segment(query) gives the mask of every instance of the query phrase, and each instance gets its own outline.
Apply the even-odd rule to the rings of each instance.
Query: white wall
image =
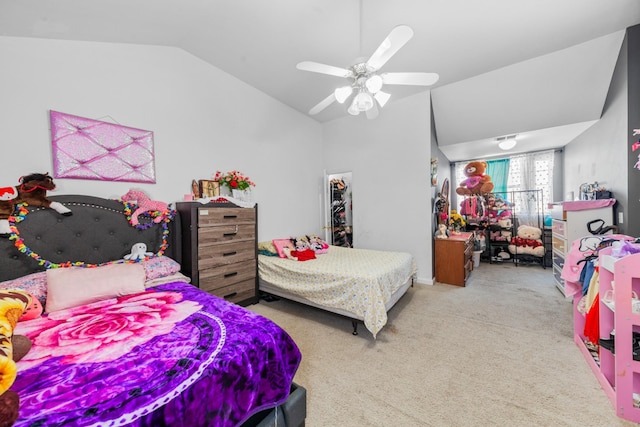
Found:
[[[215,171],[237,169],[249,175],[257,184],[252,195],[259,204],[259,239],[263,240],[303,233],[321,234],[321,207],[319,195],[322,172],[322,127],[316,122],[180,49],[165,47],[0,37],[0,131],[4,160],[0,175],[0,186],[16,185],[19,177],[32,172],[52,172],[51,140],[48,113],[52,110],[154,131],[157,184],[121,183],[82,180],[56,179],[57,189],[51,194],[90,194],[116,199],[132,187],[142,189],[154,199],[170,202],[180,200],[189,191],[191,180],[210,178]]]
[[[563,196],[572,191],[577,199],[579,192],[579,188],[582,183],[592,183],[596,181],[612,191],[617,201],[617,211],[626,213],[628,187],[627,146],[627,126],[628,96],[626,43],[624,42],[612,79],[601,119],[570,143],[564,147],[564,189]],[[620,224],[619,231],[624,232],[624,224]]]
[[[418,268],[418,282],[432,284],[432,218],[430,174],[431,130],[430,92],[424,92],[416,95],[389,103],[375,120],[369,120],[362,116],[354,117],[348,116],[324,124],[324,164],[328,173],[352,172],[354,231],[354,247],[409,252],[415,256]]]

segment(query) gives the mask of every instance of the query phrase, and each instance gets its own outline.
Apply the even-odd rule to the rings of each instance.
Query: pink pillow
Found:
[[[141,262],[145,271],[147,281],[169,276],[174,274],[180,272],[181,268],[180,264],[168,256],[160,256],[156,257],[153,257],[147,260]]]
[[[0,289],[15,289],[22,290],[29,293],[34,297],[37,298],[40,304],[45,304],[47,291],[47,280],[46,271],[30,274],[22,277],[6,281],[0,283]]]
[[[293,244],[290,239],[275,239],[272,241],[275,247],[279,257],[283,258],[287,258],[287,257],[283,250],[284,247],[288,247],[292,250],[296,250]]]
[[[47,313],[125,295],[144,292],[145,274],[143,266],[139,264],[112,264],[93,268],[58,268],[46,270],[48,288],[45,309]]]

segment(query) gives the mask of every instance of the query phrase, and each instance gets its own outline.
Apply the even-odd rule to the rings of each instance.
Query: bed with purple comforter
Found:
[[[16,333],[28,335],[34,346],[18,364],[19,373],[12,388],[20,395],[20,416],[15,426],[120,426],[236,426],[261,410],[279,405],[287,399],[293,378],[301,359],[300,351],[287,333],[274,323],[241,307],[208,294],[186,283],[176,282],[149,288],[146,292],[119,297],[54,312],[39,318],[19,323]]]

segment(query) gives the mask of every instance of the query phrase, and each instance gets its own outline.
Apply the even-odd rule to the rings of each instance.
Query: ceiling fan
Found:
[[[408,25],[395,26],[369,59],[363,62],[359,62],[347,68],[342,68],[310,61],[299,62],[296,67],[301,70],[331,75],[348,79],[350,84],[338,88],[326,98],[309,110],[310,115],[317,114],[335,102],[343,104],[349,100],[347,110],[349,114],[356,115],[364,111],[370,120],[378,116],[378,105],[381,109],[390,98],[390,94],[381,90],[384,85],[406,85],[429,86],[435,84],[439,78],[438,73],[414,72],[397,72],[379,73],[379,71],[389,59],[413,37],[414,32]]]

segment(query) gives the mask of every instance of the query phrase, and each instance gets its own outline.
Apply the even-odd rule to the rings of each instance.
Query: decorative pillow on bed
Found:
[[[288,247],[292,250],[296,250],[293,244],[290,239],[275,239],[272,241],[275,248],[279,257],[283,258],[287,258],[286,254],[284,253],[283,248]]]
[[[47,280],[46,271],[35,273],[18,278],[2,282],[0,282],[0,289],[18,289],[27,292],[39,300],[41,304],[45,304],[47,291]]]
[[[272,256],[278,256],[278,253],[275,246],[272,241],[266,241],[262,242],[258,242],[258,252],[263,255]]]
[[[141,264],[112,264],[93,268],[58,268],[47,270],[47,297],[45,307],[47,313],[125,295],[145,292],[145,270]]]
[[[156,257],[153,257],[147,260],[140,262],[144,268],[146,279],[147,281],[173,275],[174,274],[180,272],[181,268],[180,264],[168,256],[160,256]]]
[[[168,283],[177,282],[181,282],[190,283],[191,279],[179,272],[168,276],[166,276],[155,279],[145,281],[144,286],[148,288]]]

